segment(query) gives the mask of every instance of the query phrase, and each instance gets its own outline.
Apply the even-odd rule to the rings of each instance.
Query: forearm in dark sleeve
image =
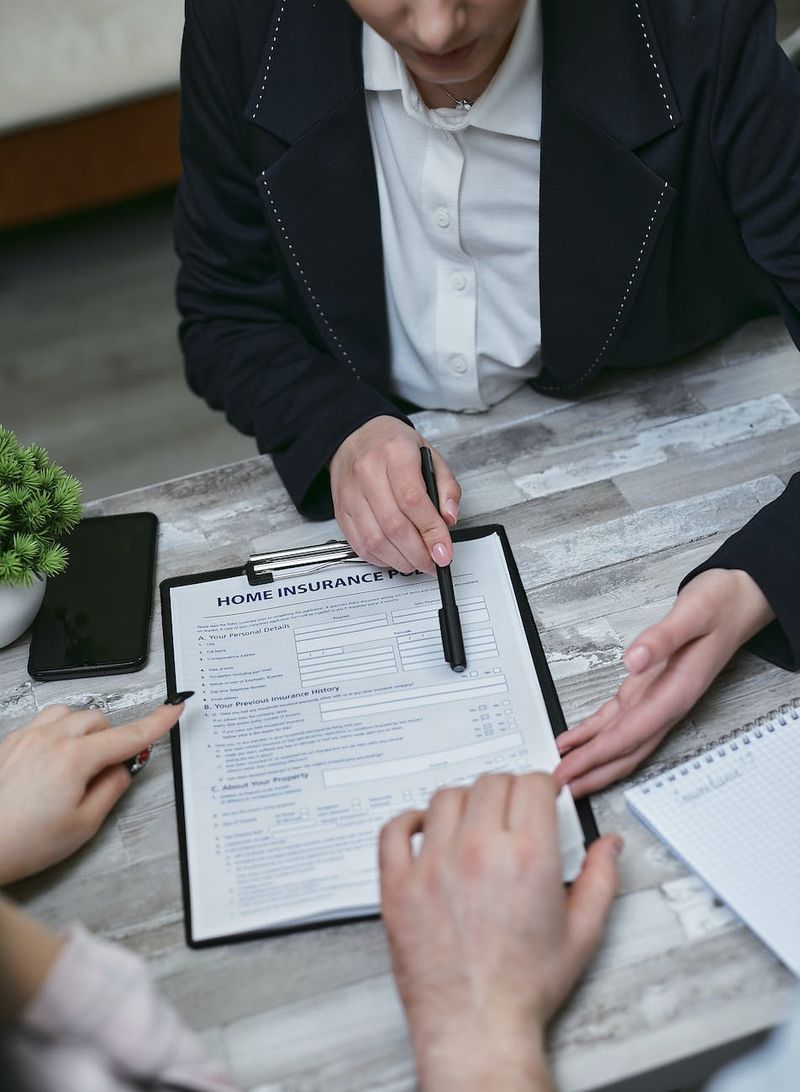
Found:
[[[181,264],[177,284],[177,299],[182,318],[180,334],[188,382],[213,408],[223,410],[233,426],[255,437],[260,451],[271,453],[294,503],[307,515],[324,518],[332,513],[326,464],[346,436],[365,422],[384,413],[405,419],[395,406],[344,363],[311,344],[290,316],[279,256],[264,215],[252,165],[246,150],[241,111],[236,108],[238,90],[225,84],[208,38],[190,0],[187,7],[182,58],[181,144],[183,171],[176,202],[174,223],[176,247]],[[214,48],[235,50],[235,42],[226,42],[224,28],[214,26]]]
[[[795,474],[781,496],[762,509],[743,529],[732,536],[704,563],[691,572],[682,582],[681,587],[701,572],[714,568],[737,569],[747,572],[759,586],[776,615],[776,620],[757,634],[747,645],[749,649],[768,661],[790,670],[800,669],[800,474]]]
[[[744,243],[753,260],[770,276],[776,286],[783,316],[797,345],[800,341],[800,76],[776,44],[774,4],[769,0],[729,0],[720,32],[713,116],[710,135],[712,151],[722,187],[739,222]],[[731,536],[715,554],[686,577],[682,585],[701,572],[713,568],[739,569],[748,573],[761,588],[777,617],[748,643],[748,647],[762,657],[787,669],[800,667],[800,475],[795,475],[782,495],[757,514],[742,530]]]
[[[742,237],[750,256],[771,278],[776,287],[783,316],[795,342],[800,346],[800,74],[775,42],[775,6],[772,0],[730,0],[725,9],[716,68],[716,82],[710,138],[714,160],[723,190],[740,225]]]

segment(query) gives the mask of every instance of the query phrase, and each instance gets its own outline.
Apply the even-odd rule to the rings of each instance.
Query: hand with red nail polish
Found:
[[[0,887],[35,873],[69,857],[96,833],[109,812],[131,784],[131,774],[125,762],[140,757],[176,723],[184,705],[163,705],[148,716],[113,729],[102,711],[95,709],[75,711],[64,705],[46,706],[29,724],[12,732],[0,742]]]
[[[663,620],[641,633],[627,649],[622,660],[630,674],[614,696],[592,715],[557,739],[562,761],[554,773],[562,784],[568,784],[576,798],[594,792],[631,773],[657,746],[694,705],[738,648],[775,617],[757,583],[745,571],[710,569],[697,576],[681,590],[672,609]]]
[[[429,446],[420,434],[399,419],[379,415],[348,435],[330,461],[331,486],[336,518],[350,544],[360,557],[375,565],[390,567],[407,574],[416,570],[434,572],[434,562],[442,567],[452,561],[452,547],[449,529],[457,520],[461,488],[441,455],[431,448],[440,502],[439,513],[429,499],[421,473],[420,447]]]

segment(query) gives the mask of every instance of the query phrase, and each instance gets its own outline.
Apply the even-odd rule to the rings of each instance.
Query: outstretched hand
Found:
[[[630,674],[616,693],[598,711],[567,732],[561,734],[557,741],[563,759],[554,774],[562,784],[568,784],[575,798],[597,791],[632,772],[659,744],[673,726],[690,710],[738,648],[775,617],[757,583],[745,572],[737,570],[710,569],[697,576],[681,590],[672,609],[663,620],[640,634],[624,653],[624,663]]]
[[[123,763],[152,745],[174,725],[183,709],[183,705],[163,705],[144,718],[114,729],[100,710],[73,711],[65,705],[51,705],[42,710],[31,723],[9,734],[0,743],[0,887],[37,872],[67,858],[96,833],[109,811],[130,785],[131,775]]]

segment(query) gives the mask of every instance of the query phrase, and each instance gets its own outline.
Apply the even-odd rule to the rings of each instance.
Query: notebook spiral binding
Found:
[[[656,780],[642,786],[643,795],[688,775],[690,771],[700,769],[705,765],[712,765],[717,757],[723,757],[729,752],[737,752],[752,745],[753,741],[764,737],[765,733],[774,733],[777,727],[796,722],[800,728],[800,697],[796,697],[787,702],[726,735],[710,746],[706,745],[689,754],[677,765],[663,772]],[[652,772],[643,778],[653,778]]]

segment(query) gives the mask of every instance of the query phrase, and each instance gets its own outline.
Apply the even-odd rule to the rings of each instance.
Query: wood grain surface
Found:
[[[612,694],[623,677],[620,654],[633,635],[667,611],[682,576],[774,496],[800,464],[800,358],[778,319],[754,322],[730,338],[665,369],[607,373],[583,399],[559,402],[526,390],[482,415],[419,413],[416,426],[447,456],[464,487],[463,524],[498,521],[507,527],[567,717],[572,724]],[[146,957],[164,993],[229,1063],[245,1088],[274,1092],[397,1092],[414,1087],[412,1061],[380,923],[370,922],[201,951],[185,947],[170,750],[164,743],[93,843],[69,862],[13,890],[23,903],[53,926],[78,918],[99,934],[122,942]],[[584,981],[551,1029],[551,1042],[560,1088],[566,1092],[601,1088],[619,1082],[651,1092],[669,1087],[669,1075],[643,1075],[759,1030],[781,1018],[794,981],[763,945],[733,919],[627,811],[617,785],[593,799],[599,828],[623,833],[622,881],[606,940]],[[161,520],[158,579],[238,563],[254,548],[320,541],[339,534],[335,525],[306,523],[296,513],[267,458],[253,459],[94,502],[90,514],[153,510]],[[36,684],[26,675],[26,639],[0,653],[0,714],[3,733],[23,724],[43,704],[98,701],[116,723],[163,699],[165,684],[160,620],[155,608],[149,664],[137,674],[67,683]],[[742,652],[647,765],[653,772],[798,694],[798,679]]]

